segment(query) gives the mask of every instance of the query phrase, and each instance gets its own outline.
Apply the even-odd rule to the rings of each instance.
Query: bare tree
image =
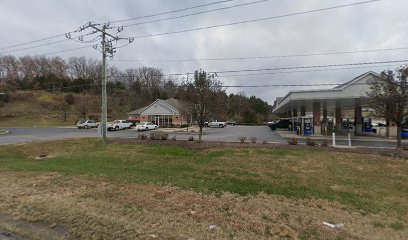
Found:
[[[101,112],[100,111],[99,105],[100,106],[99,98],[95,98],[94,96],[86,95],[77,95],[79,96],[75,96],[75,109],[77,113],[83,117],[83,119],[86,119],[88,115],[92,113],[93,114]]]
[[[185,111],[189,112],[188,115],[192,116],[193,120],[197,122],[199,129],[199,140],[202,141],[202,131],[206,121],[215,116],[219,110],[219,107],[221,104],[219,100],[225,93],[222,89],[222,85],[220,81],[217,80],[215,75],[208,75],[205,71],[200,70],[195,72],[193,81],[188,80],[184,81],[181,85],[179,94],[181,98],[185,103]]]
[[[31,83],[36,75],[36,65],[34,59],[30,56],[23,56],[25,57],[20,57],[20,70],[23,78],[30,83]]]
[[[367,93],[370,106],[378,113],[382,115],[389,120],[394,121],[397,127],[397,147],[401,147],[401,140],[402,126],[408,114],[408,87],[407,82],[408,70],[408,66],[404,66],[394,71],[386,71],[382,72],[380,77],[375,79],[370,86],[370,91]]]
[[[5,80],[5,84],[9,84],[13,86],[16,86],[18,81],[20,78],[19,67],[20,69],[20,63],[18,59],[17,60],[14,56],[8,55],[10,56],[2,56],[0,59],[0,64],[1,64],[3,68],[3,72]]]

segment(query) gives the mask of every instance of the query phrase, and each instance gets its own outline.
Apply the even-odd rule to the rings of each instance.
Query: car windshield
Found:
[[[81,120],[77,122],[77,124],[81,124],[86,122],[83,120]]]

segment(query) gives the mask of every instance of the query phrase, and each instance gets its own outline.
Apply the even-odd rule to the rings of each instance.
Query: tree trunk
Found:
[[[401,140],[402,128],[399,124],[397,127],[397,148],[401,148]]]
[[[199,141],[203,140],[202,139],[203,126],[199,126]]]
[[[67,122],[67,109],[64,109],[64,122]]]

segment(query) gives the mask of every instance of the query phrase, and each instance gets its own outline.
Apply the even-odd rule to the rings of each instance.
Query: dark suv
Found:
[[[289,127],[291,123],[289,119],[281,119],[277,121],[276,122],[271,124],[270,127],[272,130],[281,129],[289,129]]]

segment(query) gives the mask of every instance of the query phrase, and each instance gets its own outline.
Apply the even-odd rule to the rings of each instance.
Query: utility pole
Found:
[[[125,47],[124,46],[118,47],[114,46],[113,43],[114,41],[116,45],[119,40],[128,40],[129,44],[133,42],[135,38],[121,38],[117,36],[122,30],[123,32],[123,27],[110,27],[109,23],[101,24],[97,24],[91,22],[81,27],[76,31],[72,33],[75,33],[84,31],[90,28],[94,30],[86,34],[81,35],[77,37],[72,37],[71,33],[67,33],[66,37],[75,41],[88,43],[98,41],[98,38],[88,41],[84,40],[84,36],[87,36],[96,34],[100,34],[101,44],[100,46],[94,45],[94,49],[99,49],[102,54],[102,71],[101,76],[102,98],[101,114],[102,122],[102,140],[103,145],[107,145],[107,92],[106,85],[107,81],[106,60],[108,53],[111,59],[113,58],[117,48]],[[112,29],[116,29],[116,36],[112,35],[107,31]]]

